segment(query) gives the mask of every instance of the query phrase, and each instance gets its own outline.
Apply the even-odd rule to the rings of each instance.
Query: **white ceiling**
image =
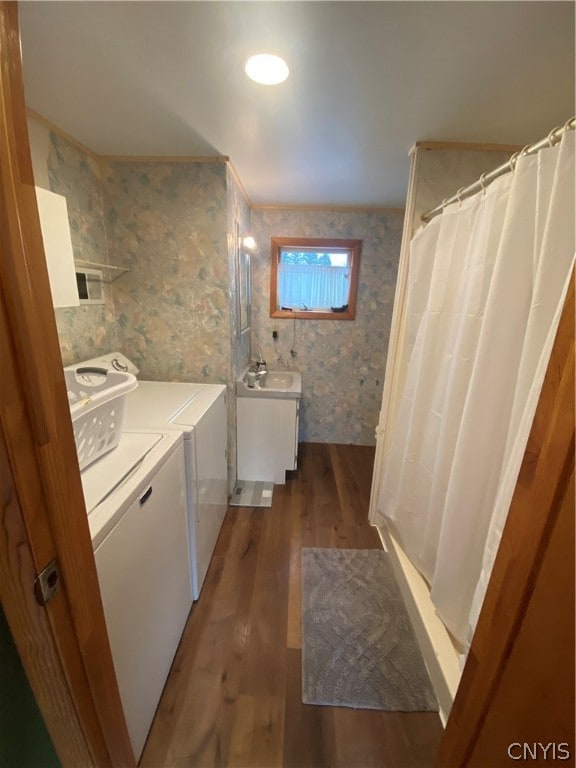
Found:
[[[524,144],[540,139],[574,113],[574,6],[573,2],[214,2],[21,2],[20,11],[26,97],[29,106],[95,152],[106,155],[228,155],[254,204],[313,204],[403,206],[408,178],[408,151],[416,140],[441,140]],[[245,58],[256,52],[275,52],[287,59],[292,74],[284,84],[275,87],[255,85],[243,73]]]

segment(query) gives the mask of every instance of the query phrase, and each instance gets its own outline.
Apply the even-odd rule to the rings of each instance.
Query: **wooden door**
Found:
[[[64,765],[135,765],[125,724],[107,636],[76,455],[35,197],[23,95],[17,3],[0,1],[0,282],[1,363],[0,444],[2,507],[0,522],[0,598],[11,632],[56,751]],[[35,601],[33,588],[35,576],[54,559],[59,563],[60,587],[52,601],[43,608]]]

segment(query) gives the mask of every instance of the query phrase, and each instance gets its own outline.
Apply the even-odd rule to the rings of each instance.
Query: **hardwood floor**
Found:
[[[143,767],[158,768],[229,766],[235,768],[321,768],[325,766],[348,768],[426,768],[432,765],[443,730],[437,713],[396,713],[305,705],[301,703],[300,547],[381,548],[377,533],[367,522],[374,449],[360,446],[301,444],[298,468],[283,486],[275,486],[272,509],[229,508],[200,598],[191,612],[140,763]]]

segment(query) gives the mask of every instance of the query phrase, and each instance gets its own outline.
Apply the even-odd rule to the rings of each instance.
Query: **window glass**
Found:
[[[318,319],[354,319],[360,252],[360,241],[313,239],[273,238],[271,252],[271,317],[312,317]]]

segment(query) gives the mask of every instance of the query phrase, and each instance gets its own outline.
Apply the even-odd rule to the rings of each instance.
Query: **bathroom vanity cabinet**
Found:
[[[300,376],[294,374],[294,385],[290,389],[276,390],[272,387],[248,391],[243,383],[237,382],[237,460],[239,480],[264,481],[285,484],[285,470],[294,470],[297,466],[299,410],[301,393]],[[273,373],[269,378],[273,380]]]

